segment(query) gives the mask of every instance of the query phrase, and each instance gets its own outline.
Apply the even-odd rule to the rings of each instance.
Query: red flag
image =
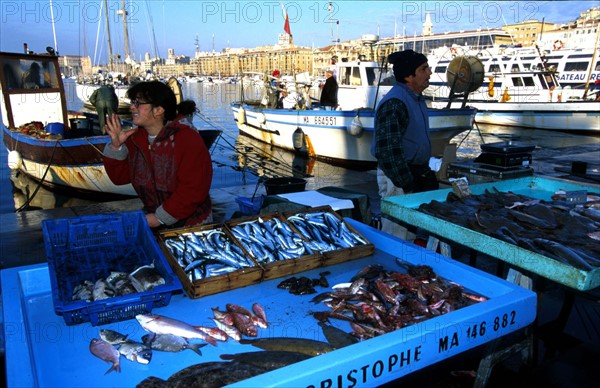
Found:
[[[290,27],[289,20],[288,16],[282,3],[281,3],[283,14],[285,20],[284,25],[284,30],[287,34],[291,36],[291,31]]]

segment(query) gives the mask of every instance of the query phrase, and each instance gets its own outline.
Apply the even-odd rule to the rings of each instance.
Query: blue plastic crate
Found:
[[[137,314],[150,313],[153,308],[167,305],[170,301],[171,295],[182,288],[181,283],[169,265],[147,223],[143,212],[136,211],[101,215],[44,220],[42,226],[51,284],[54,309],[58,315],[62,315],[67,325],[77,324],[89,321],[93,326],[134,318]],[[95,281],[106,277],[113,271],[132,273],[137,267],[153,264],[165,280],[165,284],[155,287],[151,290],[92,302],[72,300],[73,289],[85,280]]]
[[[239,207],[241,213],[247,215],[255,215],[259,213],[263,202],[264,202],[265,196],[261,194],[260,196],[254,197],[254,199],[247,197],[236,197],[236,202],[238,203]]]

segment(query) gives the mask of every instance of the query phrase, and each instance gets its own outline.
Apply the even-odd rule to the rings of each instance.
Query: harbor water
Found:
[[[319,180],[326,180],[334,186],[338,182],[331,177],[344,177],[350,170],[318,161],[309,160],[239,135],[229,104],[241,98],[241,85],[235,84],[182,83],[184,98],[194,100],[200,112],[194,118],[194,124],[199,128],[217,128],[223,130],[222,136],[213,147],[212,152],[214,172],[212,187],[216,189],[244,185],[258,185],[260,177],[296,176],[305,178],[310,177],[313,185],[320,187]],[[576,135],[566,132],[558,132],[477,125],[472,131],[457,135],[453,140],[457,145],[457,160],[466,160],[475,158],[481,151],[480,144],[511,140],[536,146],[533,156],[534,168],[536,158],[543,157],[547,153],[564,153],[568,156],[568,150],[583,145],[600,143],[600,139],[594,136]],[[0,214],[24,210],[45,209],[79,206],[102,201],[102,198],[79,198],[49,191],[44,188],[21,173],[11,171],[7,165],[7,150],[1,146],[0,155]],[[77,98],[74,80],[66,79],[65,84],[69,110],[81,110],[84,104]],[[255,98],[261,93],[257,90],[249,90],[244,89],[244,98]]]

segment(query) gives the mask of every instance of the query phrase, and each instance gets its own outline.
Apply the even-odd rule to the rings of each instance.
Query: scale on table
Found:
[[[532,152],[536,146],[528,144],[512,141],[503,141],[501,142],[482,144],[480,145],[482,152],[474,161],[450,163],[448,169],[448,174],[450,178],[467,177],[468,181],[473,184],[519,178],[533,175],[532,162]]]

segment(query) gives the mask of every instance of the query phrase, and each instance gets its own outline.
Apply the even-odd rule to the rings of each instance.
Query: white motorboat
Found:
[[[339,87],[338,92],[338,110],[323,110],[309,95],[310,84],[296,84],[296,93],[299,98],[295,109],[280,109],[270,106],[268,97],[264,96],[262,100],[238,101],[231,104],[233,114],[240,132],[273,146],[304,154],[339,165],[357,168],[372,168],[376,166],[376,159],[370,152],[374,129],[375,107],[395,82],[389,74],[383,74],[379,63],[366,61],[340,62],[335,67]],[[434,156],[442,156],[445,147],[453,137],[472,128],[476,111],[473,107],[453,109],[430,109],[430,134]],[[293,94],[288,82],[288,91]]]

